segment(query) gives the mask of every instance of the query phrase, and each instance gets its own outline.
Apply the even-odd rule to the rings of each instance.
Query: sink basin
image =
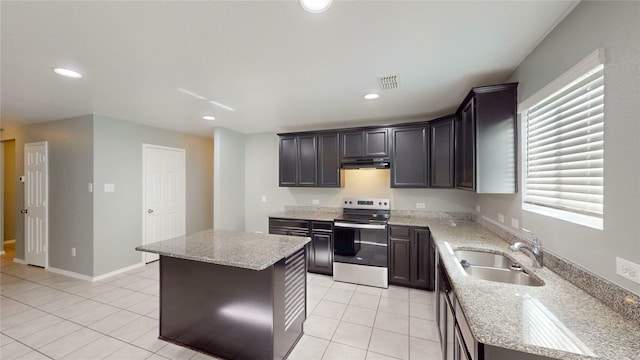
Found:
[[[477,266],[471,266],[464,269],[467,273],[474,277],[486,280],[519,285],[536,286],[540,286],[545,285],[543,281],[524,272],[501,268],[497,268]]]
[[[492,281],[512,284],[532,286],[541,286],[545,283],[538,278],[533,276],[522,270],[521,266],[508,257],[501,254],[494,253],[478,250],[455,250],[454,254],[466,272],[470,275],[477,278]]]
[[[515,262],[507,257],[501,254],[492,253],[483,251],[471,250],[455,250],[454,254],[459,261],[465,261],[473,266],[479,266],[499,268],[508,269]]]

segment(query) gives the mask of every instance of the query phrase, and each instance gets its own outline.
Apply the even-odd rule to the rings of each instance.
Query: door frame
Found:
[[[48,141],[41,141],[37,142],[24,143],[23,166],[23,173],[25,177],[25,181],[24,184],[26,184],[26,163],[27,147],[29,146],[44,145],[46,162],[45,183],[46,192],[45,203],[45,225],[44,229],[45,245],[45,260],[44,267],[46,270],[49,266],[49,188],[49,169],[50,165],[49,158],[49,152]],[[24,253],[25,261],[28,265],[27,256],[27,246],[28,246],[26,217],[25,215],[23,220],[24,232]],[[25,186],[23,197],[23,208],[26,209],[27,194],[28,188]]]
[[[146,235],[147,221],[146,210],[147,212],[146,203],[146,173],[147,149],[157,149],[162,150],[175,151],[183,153],[185,159],[183,172],[184,178],[184,193],[185,197],[183,205],[181,209],[184,215],[183,220],[183,226],[186,234],[186,149],[146,143],[142,143],[142,165],[141,169],[142,175],[142,205],[141,209],[142,223],[142,235],[141,244],[146,245]],[[141,252],[141,260],[142,264],[146,264],[145,252]]]
[[[4,246],[4,215],[7,210],[4,206],[4,199],[5,195],[4,191],[5,173],[5,167],[6,165],[4,160],[4,156],[5,141],[1,139],[0,144],[0,190],[1,188],[0,195],[0,207],[2,210],[2,216],[0,216],[0,254],[5,255]]]

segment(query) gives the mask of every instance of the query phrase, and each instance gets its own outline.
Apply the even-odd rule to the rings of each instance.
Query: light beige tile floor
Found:
[[[215,358],[158,340],[158,263],[153,263],[98,282],[88,282],[52,273],[39,268],[19,264],[3,254],[0,270],[0,359],[77,359],[81,360],[108,359],[178,359],[202,360]],[[332,277],[308,274],[308,317],[305,326],[305,334],[289,356],[290,360],[378,360],[383,359],[435,360],[441,358],[435,316],[434,293],[392,286],[384,289],[334,282]]]

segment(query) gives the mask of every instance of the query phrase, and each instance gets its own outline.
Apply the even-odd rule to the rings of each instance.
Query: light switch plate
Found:
[[[416,203],[416,208],[421,209],[425,209],[425,203]]]
[[[313,199],[312,202],[313,205],[317,205],[320,204],[319,200],[315,199]]]
[[[115,184],[104,184],[104,192],[115,192]]]
[[[504,223],[504,215],[500,213],[498,213],[498,220],[500,223]]]
[[[268,202],[267,201],[266,195],[262,195],[261,197],[261,201],[264,203]]]
[[[516,229],[519,229],[519,220],[514,218],[512,218],[511,221],[511,226]]]

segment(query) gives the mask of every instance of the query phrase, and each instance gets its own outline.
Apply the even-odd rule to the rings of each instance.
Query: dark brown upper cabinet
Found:
[[[298,156],[297,145],[297,136],[281,136],[279,144],[279,186],[298,186],[297,177]]]
[[[370,129],[350,130],[341,132],[341,150],[340,154],[341,158],[355,158],[378,157],[389,157],[389,136],[387,128],[377,128],[375,129]]]
[[[457,188],[472,190],[478,193],[500,193],[509,194],[517,192],[516,162],[517,146],[516,117],[517,83],[503,84],[473,88],[469,93],[456,112],[455,139],[455,176]]]
[[[318,176],[317,187],[339,187],[342,185],[341,181],[342,177],[341,175],[339,154],[340,148],[339,135],[336,131],[335,133],[318,133]]]
[[[300,186],[316,186],[317,182],[317,136],[312,134],[304,134],[306,135],[288,136],[280,136],[279,160],[280,162],[279,169],[279,185],[291,187]]]
[[[429,122],[430,142],[430,186],[434,188],[451,188],[455,186],[454,175],[454,147],[455,141],[454,137],[455,115],[452,115]]]
[[[280,135],[279,154],[279,186],[284,187],[338,187],[342,186],[339,156],[339,137],[337,132],[328,133],[321,132],[317,133],[305,133]]]
[[[417,126],[409,126],[393,128],[391,130],[392,143],[391,160],[391,187],[396,188],[424,188],[429,186],[429,138],[427,134],[427,125],[423,125]]]

